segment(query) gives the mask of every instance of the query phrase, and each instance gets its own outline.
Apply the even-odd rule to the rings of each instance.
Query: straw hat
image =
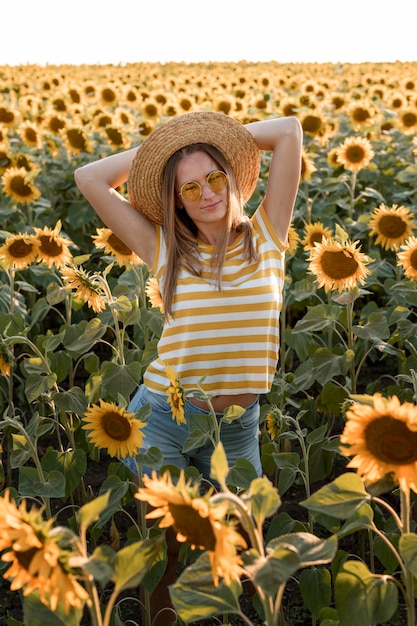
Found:
[[[260,162],[259,150],[253,138],[244,125],[223,113],[207,112],[190,112],[173,118],[159,126],[146,138],[137,151],[130,167],[128,178],[128,193],[131,204],[150,220],[159,224],[163,224],[162,193],[163,174],[168,159],[178,150],[190,144],[205,143],[216,147],[225,157],[233,168],[238,186],[246,203],[250,198],[256,186],[259,174]]]

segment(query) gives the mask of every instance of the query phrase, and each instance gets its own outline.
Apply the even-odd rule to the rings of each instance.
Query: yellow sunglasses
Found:
[[[195,201],[200,199],[203,192],[202,187],[197,181],[190,181],[183,184],[179,192],[180,197],[187,201]],[[217,192],[222,191],[226,186],[228,182],[228,177],[223,171],[215,170],[208,175],[206,180],[207,184],[212,191]]]

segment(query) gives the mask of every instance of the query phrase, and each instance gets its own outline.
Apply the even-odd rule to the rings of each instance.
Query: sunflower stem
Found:
[[[416,616],[414,594],[414,577],[412,571],[408,568],[406,568],[405,581],[408,611],[407,612],[407,626],[415,626],[416,622],[415,620]],[[407,534],[410,533],[410,494],[409,489],[400,488],[401,517],[403,534]]]

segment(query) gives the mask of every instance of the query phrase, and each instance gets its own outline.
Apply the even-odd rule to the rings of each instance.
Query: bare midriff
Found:
[[[257,396],[256,394],[247,393],[245,394],[215,396],[211,398],[211,403],[216,413],[222,413],[228,406],[237,405],[246,408],[252,404],[256,400]],[[204,410],[210,410],[207,402],[199,400],[193,397],[194,398],[189,398],[190,402],[195,405]]]

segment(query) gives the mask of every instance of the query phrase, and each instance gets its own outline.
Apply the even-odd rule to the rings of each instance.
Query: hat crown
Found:
[[[225,157],[234,171],[237,185],[246,204],[256,187],[259,174],[260,164],[259,150],[252,136],[243,124],[223,113],[196,111],[177,116],[158,126],[140,145],[131,164],[128,177],[128,192],[131,205],[153,222],[163,224],[162,189],[163,175],[167,161],[174,153],[190,144],[203,143],[216,147]]]

